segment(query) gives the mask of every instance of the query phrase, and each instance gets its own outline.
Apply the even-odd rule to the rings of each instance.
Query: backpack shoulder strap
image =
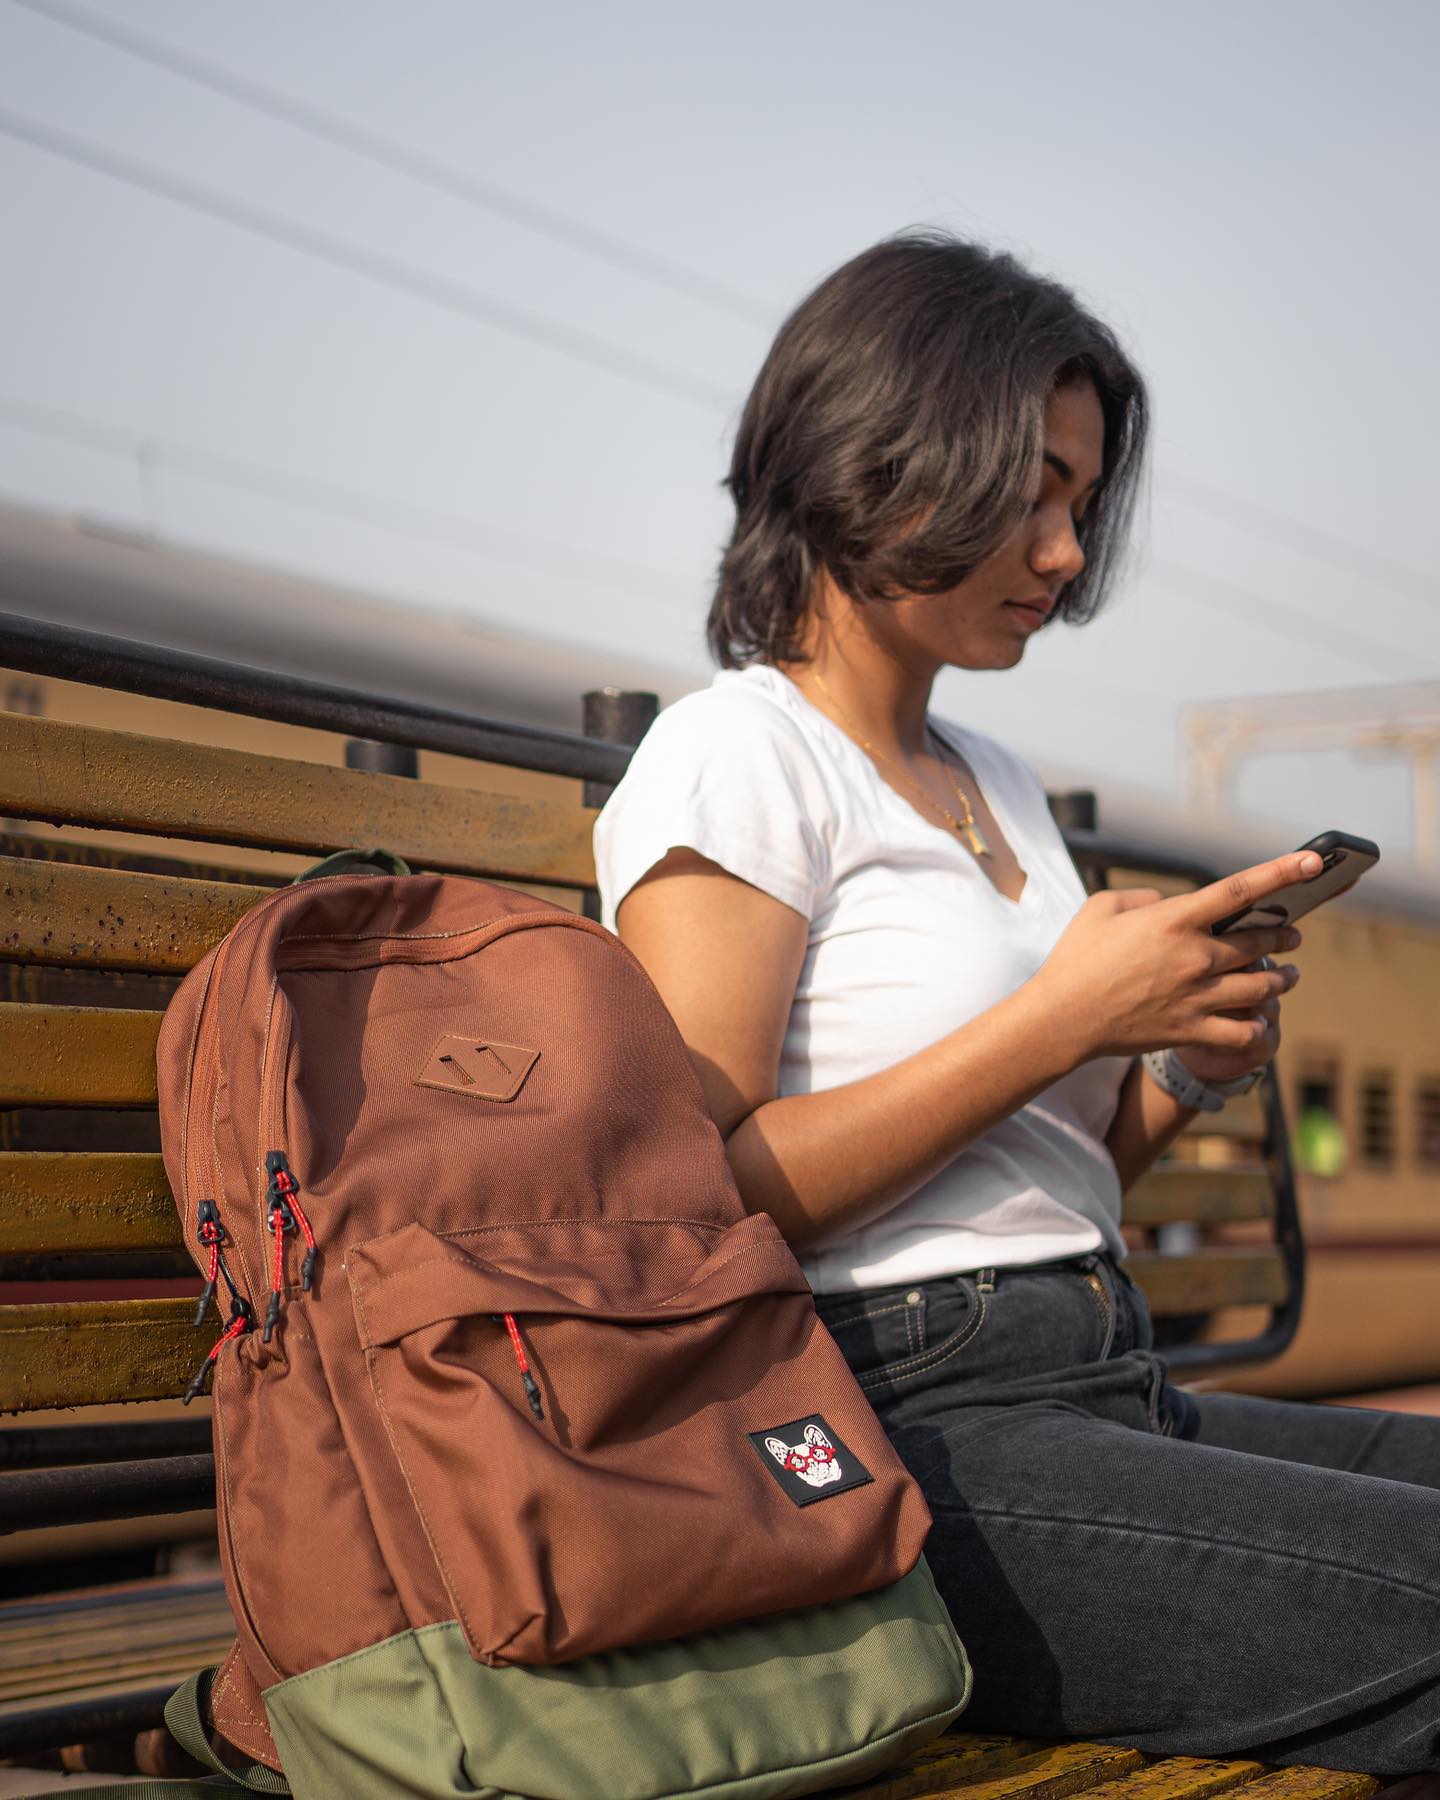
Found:
[[[214,1773],[201,1777],[131,1782],[87,1789],[92,1800],[205,1800],[218,1794],[248,1792],[289,1795],[291,1791],[284,1776],[259,1763],[251,1762],[237,1769],[226,1766],[214,1752],[204,1722],[209,1686],[217,1670],[209,1668],[191,1677],[172,1695],[165,1708],[165,1723],[172,1734],[187,1752]]]

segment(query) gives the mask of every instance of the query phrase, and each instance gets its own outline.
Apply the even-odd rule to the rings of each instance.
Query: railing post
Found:
[[[1062,832],[1085,831],[1093,833],[1098,830],[1098,811],[1097,796],[1093,790],[1078,789],[1046,794],[1051,815]],[[1093,893],[1108,886],[1108,869],[1080,861],[1081,878],[1088,892]]]
[[[629,691],[606,687],[583,695],[582,735],[616,744],[633,747],[639,743],[658,714],[659,700],[656,694],[644,691]],[[583,783],[583,804],[588,807],[601,807],[613,791],[613,784],[588,780]],[[586,917],[599,920],[600,911],[598,894],[593,889],[584,891],[583,908]]]
[[[346,768],[418,779],[419,771],[419,751],[413,747],[365,739],[351,738],[346,740],[344,751]]]
[[[1097,797],[1093,790],[1079,789],[1047,794],[1051,814],[1062,831],[1077,830],[1098,830],[1098,814]]]

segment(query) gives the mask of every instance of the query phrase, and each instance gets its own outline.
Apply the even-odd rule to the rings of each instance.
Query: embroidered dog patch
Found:
[[[749,1439],[767,1468],[795,1504],[805,1506],[871,1482],[873,1477],[851,1450],[846,1447],[818,1413],[766,1431],[748,1433]]]

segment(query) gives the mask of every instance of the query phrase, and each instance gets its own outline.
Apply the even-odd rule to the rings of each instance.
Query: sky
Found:
[[[1185,703],[1440,678],[1440,580],[1434,569],[1440,362],[1436,317],[1439,9],[1428,0],[1124,0],[863,4],[491,4],[489,0],[211,0],[0,0],[0,498],[134,526],[159,537],[569,642],[600,644],[707,679],[702,620],[729,513],[719,486],[738,409],[778,323],[816,280],[867,244],[906,225],[940,225],[1010,251],[1070,285],[1120,332],[1151,383],[1156,421],[1148,514],[1131,575],[1099,621],[1044,632],[1013,674],[942,676],[938,709],[1006,740],[1051,771],[1176,795],[1182,775],[1177,716]],[[1411,842],[1405,767],[1339,750],[1253,759],[1236,776],[1236,806],[1275,822],[1276,852],[1327,826],[1363,833],[1402,856]]]

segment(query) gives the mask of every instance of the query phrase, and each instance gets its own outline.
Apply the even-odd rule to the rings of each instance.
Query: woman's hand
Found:
[[[1259,1015],[1264,1025],[1263,1034],[1247,1049],[1231,1051],[1192,1045],[1180,1049],[1178,1053],[1188,1069],[1202,1081],[1220,1083],[1238,1079],[1273,1060],[1281,1043],[1279,998],[1266,1002]],[[1289,991],[1300,979],[1300,971],[1292,964],[1280,965],[1278,972],[1287,977],[1287,985],[1282,994]],[[1301,934],[1294,931],[1291,942],[1281,947],[1294,948]]]
[[[1305,851],[1262,864],[1188,895],[1163,900],[1154,890],[1119,890],[1090,897],[1033,980],[1045,993],[1060,1028],[1074,1033],[1081,1059],[1110,1054],[1128,1055],[1156,1048],[1184,1046],[1185,1061],[1204,1079],[1220,1080],[1248,1072],[1273,1055],[1278,1039],[1278,1001],[1299,977],[1293,966],[1256,968],[1260,959],[1299,944],[1299,933],[1289,926],[1236,930],[1215,938],[1210,928],[1221,919],[1321,870],[1320,857]]]

